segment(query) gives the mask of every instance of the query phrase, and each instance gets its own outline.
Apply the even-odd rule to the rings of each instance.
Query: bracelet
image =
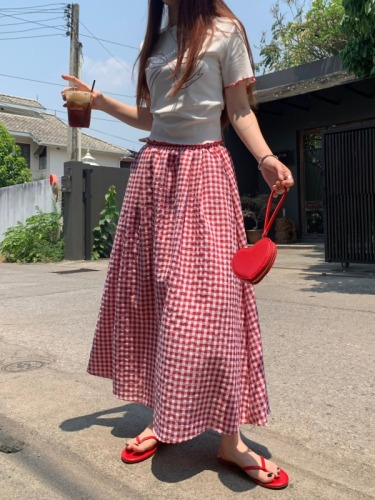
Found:
[[[277,159],[278,159],[278,156],[274,154],[271,153],[266,155],[261,158],[258,164],[258,169],[261,170],[262,165],[265,159],[269,157],[273,157]]]

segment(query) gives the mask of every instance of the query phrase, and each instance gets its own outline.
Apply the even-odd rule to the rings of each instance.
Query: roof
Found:
[[[53,146],[67,147],[69,127],[60,119],[54,115],[44,112],[45,108],[37,101],[0,94],[0,121],[9,131],[13,135],[23,135],[29,137],[39,145],[44,146]],[[92,151],[131,156],[132,154],[128,149],[115,146],[105,141],[93,137],[87,134],[82,132],[81,139],[81,144],[83,149],[89,149]]]
[[[354,83],[360,80],[352,74],[343,69],[342,63],[339,56],[335,56],[326,59],[276,72],[258,77],[255,88],[255,93],[257,102],[264,103],[326,89],[341,85]]]
[[[4,94],[0,94],[0,110],[3,104],[10,104],[18,106],[22,106],[30,108],[35,108],[45,110],[44,106],[43,106],[36,100],[12,96]]]

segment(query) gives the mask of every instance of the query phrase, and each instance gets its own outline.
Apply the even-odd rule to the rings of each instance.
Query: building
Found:
[[[292,219],[296,225],[300,239],[316,238],[323,234],[323,168],[324,152],[322,148],[322,138],[325,133],[347,129],[352,130],[362,126],[375,126],[375,78],[357,78],[343,69],[341,59],[338,56],[258,77],[255,88],[255,92],[258,104],[257,116],[263,133],[272,150],[291,168],[296,183],[287,198],[285,205],[286,216]],[[230,128],[226,136],[226,143],[231,152],[236,168],[240,193],[265,192],[267,187],[258,171],[256,161]],[[349,175],[343,171],[342,175]]]
[[[48,178],[50,174],[63,175],[64,162],[68,161],[67,148],[69,127],[60,119],[54,115],[47,113],[45,108],[35,100],[0,94],[0,123],[6,127],[19,146],[30,168],[34,180]],[[81,144],[82,156],[89,150],[95,158],[96,163],[104,166],[119,167],[128,164],[133,155],[129,150],[115,146],[105,141],[93,137],[82,132]]]

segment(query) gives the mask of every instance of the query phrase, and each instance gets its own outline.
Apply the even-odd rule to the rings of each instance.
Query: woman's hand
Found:
[[[125,104],[106,95],[99,91],[94,90],[92,93],[92,109],[100,110],[120,120],[128,125],[142,130],[149,131],[152,129],[153,120],[153,116],[148,108],[133,106]],[[63,100],[67,100],[65,93],[69,90],[74,90],[91,92],[91,87],[74,76],[68,75],[62,75],[63,79],[71,83],[71,86],[65,87],[61,92]]]
[[[61,93],[64,101],[66,101],[65,91],[75,90],[87,92],[91,92],[91,87],[74,76],[68,75],[62,75],[63,79],[71,83],[72,85],[64,88]],[[92,109],[102,109],[103,95],[101,91],[94,90],[92,93]]]
[[[272,156],[268,156],[262,163],[261,168],[262,175],[269,186],[271,190],[275,191],[275,195],[280,195],[284,193],[285,189],[289,190],[294,184],[294,180],[291,172],[289,168],[276,158]]]

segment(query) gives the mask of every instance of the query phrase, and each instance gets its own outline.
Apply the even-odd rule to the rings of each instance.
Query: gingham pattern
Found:
[[[231,269],[231,259],[235,251],[246,244],[246,238],[235,176],[229,154],[220,142],[195,146],[179,146],[150,142],[137,156],[128,185],[112,253],[88,369],[89,373],[113,379],[113,393],[120,399],[142,403],[154,409],[154,434],[161,442],[176,443],[190,439],[209,429],[228,434],[236,433],[240,425],[245,423],[266,425],[269,410],[265,382],[261,342],[256,305],[252,286],[237,279]]]

